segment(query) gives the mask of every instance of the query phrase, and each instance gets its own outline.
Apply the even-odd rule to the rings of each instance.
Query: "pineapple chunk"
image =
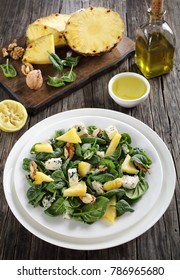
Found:
[[[112,155],[116,149],[119,143],[121,138],[121,134],[117,133],[115,133],[111,141],[107,150],[105,154],[105,157],[108,157]]]
[[[51,34],[44,36],[37,39],[28,45],[25,51],[22,62],[25,63],[27,62],[33,64],[51,64],[50,60],[49,59],[49,53],[53,53],[55,52],[54,41],[54,36]]]
[[[34,174],[34,179],[35,179],[33,183],[33,184],[38,185],[39,185],[43,182],[52,182],[54,181],[51,177],[47,175],[42,172],[38,172],[40,171],[36,172],[35,176]]]
[[[85,196],[85,195],[87,191],[87,187],[85,182],[83,181],[81,181],[76,184],[74,184],[65,190],[64,189],[64,193],[63,193],[65,197],[74,197]]]
[[[81,174],[79,175],[83,177],[86,176],[91,169],[92,165],[90,163],[86,162],[83,162],[83,161],[79,163],[78,166],[78,173]]]
[[[113,196],[108,203],[107,209],[106,210],[103,216],[104,219],[111,223],[115,223],[117,215],[116,210],[116,206],[115,208],[116,202],[116,198],[117,197]]]
[[[33,41],[40,37],[50,34],[53,34],[54,38],[54,42],[56,47],[62,47],[66,45],[66,40],[65,40],[63,32],[65,28],[66,23],[69,19],[70,15],[55,13],[57,14],[52,14],[48,16],[37,19],[37,20],[28,26],[26,33],[27,40],[27,44],[28,44]]]
[[[130,174],[138,174],[139,170],[135,168],[134,164],[133,163],[132,161],[131,163],[131,157],[128,153],[124,161],[124,163],[123,161],[121,168],[123,173],[124,172]]]
[[[89,8],[73,13],[69,19],[66,26],[64,34],[68,44],[73,50],[83,55],[88,56],[93,56],[98,55],[102,53],[110,51],[121,39],[123,35],[124,29],[124,24],[118,13],[106,8],[102,7],[89,7]]]
[[[50,143],[39,143],[34,145],[36,146],[33,148],[35,148],[35,152],[40,152],[49,153],[53,153],[53,149]]]
[[[81,140],[75,128],[73,128],[71,129],[62,135],[56,138],[58,140],[71,143],[78,144],[76,143],[81,143]]]
[[[109,181],[105,183],[104,182],[103,189],[104,190],[106,190],[107,191],[119,188],[122,186],[123,182],[122,178],[116,178],[116,179]]]

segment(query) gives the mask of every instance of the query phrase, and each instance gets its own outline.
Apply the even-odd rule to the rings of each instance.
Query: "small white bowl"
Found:
[[[130,72],[126,72],[118,74],[111,78],[108,84],[108,90],[111,97],[115,102],[123,107],[130,108],[137,106],[139,104],[145,100],[146,100],[150,92],[150,85],[147,79],[141,75],[136,73]],[[113,84],[114,86],[115,81],[119,80],[118,88],[119,86],[120,88],[120,84],[124,77],[125,79],[126,77],[127,84],[124,86],[126,87],[125,90],[128,89],[133,91],[132,93],[138,90],[139,92],[139,88],[136,88],[136,84],[132,90],[132,83],[135,82],[135,78],[139,83],[139,87],[141,85],[140,91],[143,91],[139,93],[141,96],[136,98],[135,96],[131,99],[127,99],[116,95],[113,89]]]

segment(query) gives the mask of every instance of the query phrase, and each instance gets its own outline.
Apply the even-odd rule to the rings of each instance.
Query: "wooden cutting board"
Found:
[[[58,88],[51,87],[47,85],[48,75],[53,76],[57,75],[56,69],[51,65],[36,65],[34,69],[41,69],[44,80],[43,86],[39,90],[35,91],[28,88],[25,81],[25,76],[21,72],[21,60],[16,61],[11,59],[10,61],[17,70],[18,74],[15,78],[6,78],[0,69],[0,86],[9,94],[10,98],[14,99],[22,103],[30,114],[35,114],[44,108],[56,101],[70,94],[76,90],[80,88],[92,80],[101,75],[116,67],[130,55],[134,52],[134,42],[125,35],[118,45],[110,52],[102,55],[98,57],[82,57],[78,65],[74,70],[77,76],[77,80],[65,86]],[[60,57],[64,58],[68,49],[60,49],[56,52]],[[6,59],[2,57],[2,52],[0,55],[0,64],[5,63]],[[24,44],[23,39],[18,42],[21,46]]]

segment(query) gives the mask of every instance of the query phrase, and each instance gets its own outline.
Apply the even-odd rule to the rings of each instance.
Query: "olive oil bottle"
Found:
[[[171,29],[167,22],[164,19],[164,13],[163,8],[164,0],[151,0],[151,9],[148,10],[149,17],[149,21],[141,26],[136,32],[135,57],[135,62],[138,67],[144,76],[148,79],[167,73],[171,71],[173,67],[174,54],[175,46],[175,38]]]

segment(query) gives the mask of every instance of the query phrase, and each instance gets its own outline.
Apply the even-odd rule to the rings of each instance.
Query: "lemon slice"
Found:
[[[26,110],[24,106],[19,102],[12,100],[7,99],[5,100],[0,102],[0,129],[6,132],[15,132],[19,130],[25,125],[28,115]]]

